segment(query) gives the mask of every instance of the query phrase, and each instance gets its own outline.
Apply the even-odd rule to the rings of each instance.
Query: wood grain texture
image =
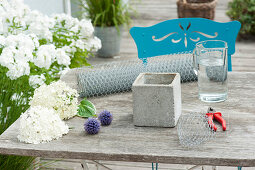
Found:
[[[177,11],[176,0],[130,0],[133,6],[133,7],[137,9],[138,16],[135,18],[133,20],[132,26],[150,26],[169,19],[177,18]],[[255,59],[255,42],[236,42],[236,53],[232,56],[233,67],[233,71],[237,71],[242,72],[246,71],[253,72],[255,71],[255,62],[250,59]],[[137,58],[137,51],[136,46],[127,29],[125,31],[122,35],[121,51],[120,55],[115,57],[112,59],[104,59],[95,57],[90,59],[90,63],[93,64],[103,63],[115,61],[119,61]],[[108,161],[104,161],[104,164],[114,169],[119,169],[123,170],[126,169],[133,170],[150,169],[151,163],[142,163],[116,162],[116,161],[108,164]],[[216,9],[215,20],[221,22],[226,22],[230,20],[226,15],[227,5],[231,0],[219,0]],[[181,168],[180,166],[176,165],[172,165],[166,164],[162,168],[162,163],[158,165],[160,169],[188,169],[185,167]],[[230,167],[218,167],[219,170],[235,170],[238,168]],[[69,81],[72,85],[76,85],[75,84],[69,73]],[[246,66],[248,62],[249,66]],[[255,168],[249,168],[251,170]]]
[[[101,160],[137,162],[154,162],[178,164],[212,165],[233,166],[255,166],[255,113],[254,109],[255,105],[255,73],[237,73],[233,72],[229,74],[229,99],[221,103],[211,104],[209,105],[222,112],[227,122],[227,132],[217,131],[215,138],[198,148],[191,149],[183,148],[179,143],[176,128],[163,128],[135,127],[132,122],[132,93],[114,95],[91,99],[96,106],[98,111],[105,109],[110,110],[114,116],[114,120],[111,125],[107,127],[103,127],[98,135],[91,136],[86,134],[83,129],[84,119],[77,117],[67,121],[68,127],[74,127],[67,135],[62,138],[48,143],[36,145],[21,143],[17,140],[19,121],[17,121],[0,136],[0,153],[4,154],[27,155],[41,157]],[[184,83],[182,86],[182,93],[183,113],[206,110],[209,104],[200,102],[197,98],[197,87],[196,83]]]

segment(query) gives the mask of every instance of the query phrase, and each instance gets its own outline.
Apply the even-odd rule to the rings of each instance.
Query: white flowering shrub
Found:
[[[80,21],[77,19],[65,14],[57,14],[50,17],[39,12],[30,10],[21,0],[2,0],[0,3],[0,66],[2,73],[6,73],[6,76],[12,80],[15,80],[23,76],[28,76],[26,77],[34,76],[30,80],[34,79],[36,75],[41,77],[40,81],[36,81],[40,86],[42,81],[48,83],[54,79],[60,71],[71,68],[78,67],[85,65],[89,65],[85,59],[90,55],[92,51],[96,51],[101,47],[101,43],[99,39],[93,36],[94,29],[90,21],[90,20],[83,19]],[[35,82],[29,81],[31,86],[35,87]]]
[[[71,68],[89,65],[86,59],[93,51],[97,51],[101,47],[101,43],[99,39],[93,36],[94,30],[90,21],[84,19],[80,21],[65,14],[59,14],[51,16],[47,16],[37,11],[30,10],[29,7],[24,4],[22,0],[0,0],[0,135],[24,112],[29,108],[29,102],[34,93],[34,89],[44,84],[49,84],[53,81],[58,79],[59,75]],[[56,112],[60,113],[60,109],[53,110],[45,108],[44,111],[37,110],[35,106],[25,113],[21,119],[22,123],[21,132],[19,138],[22,141],[29,143],[36,143],[45,142],[61,136],[67,132],[68,128],[61,124],[57,119],[61,120]],[[22,157],[14,156],[0,155],[0,169],[16,169],[22,167],[30,170],[28,162],[33,162],[33,158]],[[45,122],[40,128],[46,128],[38,133],[37,128],[28,130],[28,126],[36,127],[37,123],[46,119],[50,119],[53,123],[55,120],[56,126]],[[27,121],[24,120],[29,117],[28,114],[37,119],[36,123],[31,125],[32,118]],[[74,111],[67,115],[63,115],[63,117],[73,116]],[[60,132],[52,131],[52,128],[60,130]],[[66,110],[61,114],[67,114]]]
[[[89,65],[86,59],[93,51],[97,51],[101,47],[101,43],[99,39],[93,36],[94,30],[90,21],[85,19],[81,20],[76,19],[64,14],[58,14],[51,16],[47,16],[37,11],[32,10],[20,0],[0,0],[0,135],[24,112],[29,108],[29,102],[34,93],[34,89],[44,84],[49,84],[53,81],[58,79],[60,73],[62,73],[71,68]],[[1,161],[8,160],[5,155],[0,155],[0,165],[1,169],[16,169],[14,168],[2,168],[6,163]],[[37,112],[41,114],[47,112]],[[16,158],[15,161],[8,162],[18,162]],[[49,118],[51,116],[44,116]]]
[[[36,144],[48,142],[54,139],[57,139],[68,133],[69,129],[67,125],[60,118],[55,112],[54,110],[39,106],[34,106],[36,107],[32,107],[22,114],[20,120],[20,126],[19,131],[18,140],[22,142]]]
[[[51,83],[50,85],[43,85],[36,89],[34,93],[34,95],[31,101],[30,102],[31,107],[38,106],[46,107],[50,109],[53,108],[58,115],[59,115],[62,120],[64,119],[68,119],[76,115],[77,114],[78,106],[78,94],[76,90],[71,88],[68,86],[63,82],[59,80],[59,81]]]
[[[1,0],[0,3],[0,85],[0,123],[4,125],[0,129],[0,134],[24,112],[29,107],[28,103],[33,93],[35,88],[59,79],[60,73],[64,73],[71,68],[89,65],[86,59],[93,51],[97,51],[101,47],[101,43],[98,38],[93,36],[94,29],[90,21],[86,19],[79,20],[68,15],[64,14],[57,14],[50,16],[44,15],[37,11],[32,10],[20,0]]]

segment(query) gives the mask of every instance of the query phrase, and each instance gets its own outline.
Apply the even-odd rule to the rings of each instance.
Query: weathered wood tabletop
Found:
[[[107,127],[102,127],[99,134],[92,136],[85,133],[83,129],[84,119],[77,117],[67,121],[68,126],[73,127],[68,134],[58,140],[43,144],[27,144],[18,142],[17,138],[19,123],[19,119],[0,136],[0,153],[5,154],[26,155],[40,157],[65,158],[95,160],[106,160],[140,162],[154,162],[178,164],[185,164],[229,166],[255,166],[255,73],[239,73],[233,72],[229,74],[229,97],[227,101],[220,103],[211,104],[200,102],[197,97],[197,83],[186,83],[182,84],[182,101],[183,113],[206,110],[209,105],[222,112],[227,122],[227,131],[223,132],[220,127],[214,138],[197,148],[189,149],[182,147],[179,142],[176,128],[135,127],[132,122],[132,94],[128,93],[96,98],[92,100],[96,106],[98,111],[107,109],[114,114],[114,119],[111,125]]]

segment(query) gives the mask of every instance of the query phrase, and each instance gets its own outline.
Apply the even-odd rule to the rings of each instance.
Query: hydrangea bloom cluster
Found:
[[[43,85],[46,79],[44,75],[42,74],[40,75],[31,75],[29,78],[29,83],[33,88],[37,88],[39,86]]]
[[[46,107],[49,108],[53,108],[58,115],[59,115],[62,120],[64,119],[68,119],[76,115],[77,114],[78,104],[78,94],[76,90],[69,87],[62,81],[56,81],[58,82],[54,82],[49,85],[43,85],[36,89],[34,93],[34,95],[31,101],[30,102],[31,107],[38,106]]]
[[[4,70],[6,74],[12,81],[24,76],[32,77],[29,82],[32,87],[36,87],[42,84],[42,81],[47,82],[52,81],[57,74],[63,70],[70,67],[78,67],[80,63],[86,64],[86,59],[92,51],[96,51],[101,48],[101,43],[99,39],[93,36],[94,29],[90,20],[85,19],[79,20],[68,15],[64,14],[56,14],[49,17],[37,11],[30,10],[29,7],[24,4],[22,0],[1,0],[0,5],[0,70]]]
[[[33,60],[33,53],[35,49],[39,46],[38,41],[35,36],[31,35],[19,34],[17,35],[10,35],[6,37],[2,36],[0,36],[0,50],[2,47],[2,51],[0,57],[0,65],[4,66],[4,67],[8,68],[7,75],[9,78],[13,80],[18,78],[24,75],[29,75],[30,73],[30,67],[29,62]]]
[[[68,133],[69,129],[67,125],[63,122],[53,109],[49,109],[44,107],[38,106],[34,106],[36,107],[31,107],[31,108],[21,115],[20,122],[20,129],[18,137],[18,140],[22,142],[36,144],[48,142],[54,139],[57,139]]]

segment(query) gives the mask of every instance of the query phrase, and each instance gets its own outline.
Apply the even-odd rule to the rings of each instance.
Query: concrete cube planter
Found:
[[[134,125],[139,126],[146,126],[167,127],[173,127],[176,125],[179,118],[181,114],[181,94],[180,77],[179,73],[141,73],[137,78],[133,84],[132,88],[133,98],[133,117]]]

